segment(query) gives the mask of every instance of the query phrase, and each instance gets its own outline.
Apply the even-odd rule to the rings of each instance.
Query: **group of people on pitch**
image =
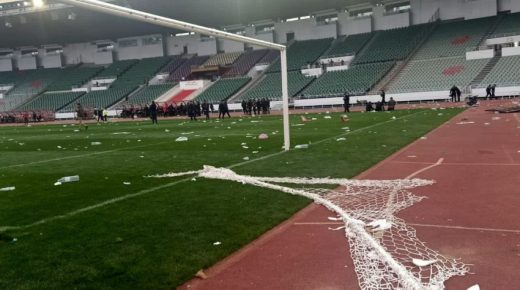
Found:
[[[380,96],[381,96],[381,100],[376,102],[375,104],[370,101],[366,101],[362,102],[358,101],[358,103],[366,105],[365,106],[365,111],[369,112],[374,111],[385,111],[385,105],[387,105],[386,110],[390,111],[394,111],[395,110],[396,102],[391,96],[390,99],[387,103],[386,100],[386,94],[384,90],[382,90]],[[350,112],[351,103],[350,102],[350,94],[346,93],[345,93],[343,97],[344,107],[344,112]]]

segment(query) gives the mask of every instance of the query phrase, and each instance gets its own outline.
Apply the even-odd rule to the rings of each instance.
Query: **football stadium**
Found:
[[[0,289],[298,289],[427,290],[450,289],[519,289],[520,241],[520,81],[520,1],[508,0],[107,0],[0,0]]]

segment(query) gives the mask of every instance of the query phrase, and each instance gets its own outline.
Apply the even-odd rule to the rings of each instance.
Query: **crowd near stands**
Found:
[[[433,91],[447,91],[455,85],[462,88],[472,85],[483,87],[493,84],[504,86],[520,84],[520,56],[498,56],[493,59],[466,60],[466,51],[477,49],[489,37],[506,34],[520,34],[520,13],[470,20],[441,21],[407,27],[331,38],[289,41],[287,52],[288,84],[289,98],[318,98],[337,97],[345,94],[360,95],[383,88],[390,93],[399,93]],[[274,50],[256,49],[243,52],[232,52],[201,56],[189,54],[116,61],[109,65],[78,64],[61,68],[0,72],[0,111],[9,112],[1,114],[0,121],[7,122],[23,119],[27,115],[46,115],[40,119],[48,119],[48,112],[73,112],[78,102],[89,110],[110,108],[123,110],[125,116],[146,115],[147,105],[178,86],[178,82],[201,77],[192,73],[195,68],[219,68],[210,76],[214,82],[195,96],[190,96],[195,90],[172,90],[179,94],[188,93],[175,104],[169,103],[162,110],[165,115],[182,115],[186,106],[183,101],[199,103],[240,102],[245,104],[280,100],[282,93],[279,52]],[[307,76],[301,73],[305,68],[321,69],[321,73],[314,76]],[[336,62],[327,59],[340,57]],[[262,64],[263,70],[254,67]]]

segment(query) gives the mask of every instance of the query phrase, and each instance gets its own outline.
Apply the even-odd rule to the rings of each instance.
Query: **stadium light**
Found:
[[[97,0],[58,0],[61,2],[76,6],[82,7],[91,10],[153,24],[170,28],[212,36],[225,39],[272,49],[280,51],[283,111],[284,144],[284,148],[287,152],[290,148],[289,103],[288,94],[288,86],[287,63],[286,46],[253,38],[235,34],[186,22],[173,19],[113,4]]]
[[[33,6],[33,7],[38,8],[42,8],[44,5],[44,1],[42,0],[32,0]]]

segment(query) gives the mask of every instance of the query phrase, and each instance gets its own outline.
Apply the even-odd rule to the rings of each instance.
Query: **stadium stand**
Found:
[[[258,64],[270,64],[277,60],[280,56],[280,52],[275,50],[269,50],[265,56],[261,58],[258,62]]]
[[[356,54],[363,48],[372,37],[374,35],[371,33],[364,33],[360,34],[350,35],[346,37],[343,37],[335,41],[332,47],[323,57],[342,56],[347,55]]]
[[[186,61],[188,59],[176,56],[172,58],[168,64],[163,67],[160,71],[162,73],[171,73],[174,71]]]
[[[147,58],[141,60],[119,76],[114,83],[112,83],[111,87],[121,87],[136,86],[147,83],[153,76],[170,61],[170,57],[157,57],[155,58]]]
[[[291,45],[289,47],[287,51],[287,63],[288,71],[299,70],[304,66],[310,63],[314,63],[330,46],[333,40],[332,38],[324,38],[326,39],[321,39],[301,41],[296,41]],[[280,65],[280,61],[279,59],[270,66],[267,72],[278,72],[281,70]]]
[[[504,16],[502,20],[497,26],[493,34],[495,35],[506,34],[520,34],[520,13],[516,13],[512,14],[504,15]]]
[[[230,70],[226,72],[223,76],[228,77],[239,76],[247,74],[268,52],[268,50],[254,50],[245,53],[240,56],[233,65]]]
[[[117,77],[121,75],[138,62],[138,60],[123,60],[121,61],[117,61],[113,63],[106,68],[97,75],[98,78],[105,77]]]
[[[56,111],[65,106],[71,103],[86,93],[84,92],[59,92],[55,93],[47,93],[41,94],[32,100],[21,106],[16,110],[23,111],[42,111],[40,110],[49,111]]]
[[[408,27],[376,32],[372,39],[353,61],[354,65],[355,64],[401,60],[408,56],[424,37],[428,30],[428,25],[416,25]]]
[[[202,101],[214,102],[215,103],[227,99],[237,92],[252,79],[247,77],[243,77],[241,78],[237,78],[221,79],[217,81],[206,90],[202,93],[195,99]]]
[[[92,108],[107,108],[113,105],[130,94],[136,87],[127,87],[125,88],[113,88],[106,90],[97,91],[93,91],[82,96],[78,99],[61,109],[60,108],[60,112],[73,112],[75,109],[76,103],[81,103],[85,109]]]
[[[466,61],[464,57],[455,57],[451,58],[447,58],[427,60],[421,60],[410,62],[403,70],[396,80],[387,91],[392,93],[401,92],[424,91],[431,91],[448,90],[454,85],[461,87],[468,86],[471,82],[484,67],[489,59]]]
[[[240,100],[256,99],[263,98],[267,98],[271,100],[281,100],[281,94],[282,96],[281,87],[281,73],[268,73],[263,80],[250,90],[248,91],[240,97]],[[288,72],[288,86],[289,96],[292,97],[296,95],[300,92],[312,82],[316,79],[313,77],[306,77],[298,71]]]
[[[429,59],[465,55],[468,48],[473,48],[477,46],[483,36],[494,22],[497,18],[491,17],[472,20],[440,23],[428,40],[418,51],[414,57],[414,59]]]
[[[220,53],[215,55],[211,57],[204,63],[201,65],[206,67],[209,66],[223,66],[232,64],[239,58],[242,53],[240,52],[233,52],[229,53]]]
[[[183,79],[183,78],[187,78],[191,73],[191,67],[194,66],[199,66],[201,65],[208,60],[209,56],[194,56],[183,63],[175,70],[171,73],[169,78],[167,79],[170,81],[179,81]]]
[[[175,84],[160,84],[158,85],[152,85],[144,87],[136,93],[129,96],[128,99],[118,104],[116,108],[121,108],[126,106],[150,104],[151,102],[159,97],[175,86]]]
[[[79,87],[83,85],[98,74],[102,69],[101,67],[81,68],[75,68],[67,68],[63,69],[63,72],[61,77],[46,88],[47,91],[63,91],[70,90],[74,87]]]
[[[356,65],[347,70],[328,72],[324,74],[303,91],[304,98],[317,97],[337,96],[347,92],[350,94],[363,94],[370,90],[393,66],[395,62],[386,62],[382,63],[375,63]]]
[[[490,84],[496,84],[499,86],[505,86],[520,85],[520,56],[507,56],[499,59],[496,65],[480,84],[479,87],[485,87]]]

